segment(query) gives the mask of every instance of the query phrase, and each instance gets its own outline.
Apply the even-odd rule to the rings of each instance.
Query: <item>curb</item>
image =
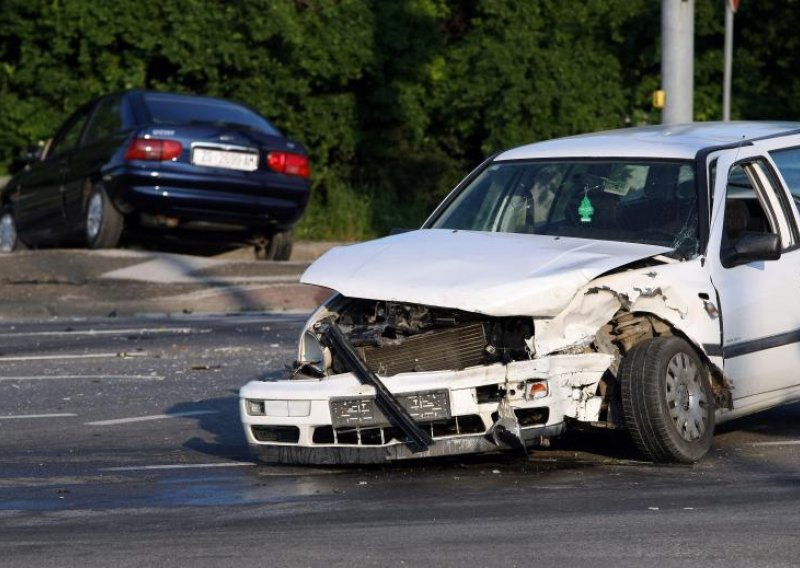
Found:
[[[32,320],[36,319],[157,315],[166,316],[196,313],[234,314],[252,312],[310,312],[334,292],[328,289],[299,283],[299,278],[309,263],[301,261],[274,262],[202,257],[124,250],[94,251],[45,249],[0,256],[0,320]],[[330,248],[333,244],[313,243],[318,257],[320,248]]]

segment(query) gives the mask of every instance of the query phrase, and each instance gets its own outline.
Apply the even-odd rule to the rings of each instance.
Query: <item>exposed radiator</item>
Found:
[[[357,349],[368,367],[379,375],[389,376],[404,372],[421,371],[458,370],[483,363],[486,340],[483,325],[479,323],[432,331],[405,339],[401,344],[378,347],[365,347]]]

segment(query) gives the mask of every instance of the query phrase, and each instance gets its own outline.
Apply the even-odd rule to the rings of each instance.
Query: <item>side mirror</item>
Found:
[[[737,239],[724,256],[723,265],[727,268],[744,264],[754,261],[763,261],[778,260],[781,255],[781,244],[779,236],[773,233],[761,233],[744,231]]]
[[[43,145],[31,145],[16,158],[12,162],[9,168],[9,173],[14,174],[26,168],[31,164],[41,159],[43,152]]]
[[[42,143],[37,145],[30,145],[23,154],[23,158],[27,163],[31,163],[40,160],[42,156],[43,152],[43,147]]]

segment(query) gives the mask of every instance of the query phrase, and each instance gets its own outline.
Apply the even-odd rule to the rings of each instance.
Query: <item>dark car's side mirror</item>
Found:
[[[29,146],[24,154],[25,160],[29,163],[33,162],[38,161],[42,158],[44,148],[45,147],[41,144]]]
[[[744,264],[754,261],[763,261],[778,260],[781,256],[781,242],[779,236],[773,233],[747,232],[741,234],[723,256],[723,265],[727,268]]]
[[[9,168],[9,173],[14,174],[22,170],[31,164],[41,159],[43,152],[43,146],[39,145],[31,145],[16,158],[12,162]]]

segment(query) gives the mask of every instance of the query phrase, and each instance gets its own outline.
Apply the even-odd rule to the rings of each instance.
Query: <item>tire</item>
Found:
[[[85,218],[87,246],[91,249],[98,249],[115,248],[120,240],[124,224],[124,218],[116,209],[111,202],[102,186],[93,187],[86,204]]]
[[[285,261],[290,259],[293,246],[293,230],[287,230],[289,231],[277,232],[272,235],[265,246],[256,244],[254,249],[256,260],[270,260]]]
[[[714,428],[714,399],[704,365],[692,347],[685,340],[675,337],[660,337],[643,341],[632,348],[622,360],[619,370],[625,424],[636,446],[647,458],[655,462],[695,463],[710,450]]]
[[[28,248],[22,240],[20,239],[16,229],[16,221],[14,216],[9,208],[4,208],[0,214],[0,253],[9,253],[21,250],[24,250]]]

